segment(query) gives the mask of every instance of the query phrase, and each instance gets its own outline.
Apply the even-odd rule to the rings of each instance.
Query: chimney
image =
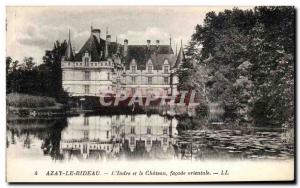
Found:
[[[108,45],[110,44],[111,40],[111,36],[107,34],[106,35],[105,49],[105,58],[109,57],[108,56]]]
[[[111,42],[111,35],[107,35],[106,40],[108,44]]]
[[[100,38],[101,30],[99,29],[92,29],[92,34],[97,37],[98,42],[100,43]]]
[[[127,56],[128,48],[128,41],[126,38],[124,41],[124,49],[123,53],[125,53],[122,55]]]
[[[159,40],[156,40],[156,45],[158,48],[160,41]]]
[[[152,40],[147,40],[147,47],[150,47],[151,41]]]

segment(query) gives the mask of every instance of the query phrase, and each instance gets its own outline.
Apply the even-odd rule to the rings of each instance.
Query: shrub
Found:
[[[40,96],[36,96],[25,94],[15,93],[11,93],[7,95],[7,104],[8,106],[17,107],[21,107],[32,108],[41,107],[54,106],[56,103],[55,99],[50,97]]]

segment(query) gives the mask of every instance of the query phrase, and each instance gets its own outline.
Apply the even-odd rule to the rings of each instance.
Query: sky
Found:
[[[11,57],[15,60],[23,61],[24,57],[33,57],[37,64],[42,63],[42,58],[46,50],[52,49],[53,45],[56,40],[62,41],[68,38],[68,31],[71,30],[71,41],[75,51],[79,51],[83,44],[88,38],[90,34],[90,27],[101,29],[101,38],[105,38],[106,29],[112,37],[112,41],[116,41],[116,37],[119,43],[123,43],[124,39],[128,39],[129,44],[145,44],[148,39],[154,44],[157,39],[162,44],[169,44],[170,34],[172,39],[172,45],[174,52],[177,44],[179,50],[181,39],[184,45],[187,44],[195,30],[196,24],[202,24],[206,14],[211,11],[219,12],[225,9],[231,9],[234,7],[160,7],[156,6],[152,7],[108,7],[94,7],[88,6],[80,7],[76,6],[70,7],[53,7],[7,7],[6,12],[6,19],[7,23],[6,30],[6,55]],[[248,9],[252,7],[238,7],[244,9]]]

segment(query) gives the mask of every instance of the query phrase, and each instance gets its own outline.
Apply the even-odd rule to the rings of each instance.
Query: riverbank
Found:
[[[43,96],[37,96],[25,94],[17,93],[12,93],[8,94],[6,99],[7,109],[7,120],[9,121],[13,120],[28,119],[44,119],[56,117],[65,116],[66,114],[66,110],[63,104],[57,102],[54,98]]]

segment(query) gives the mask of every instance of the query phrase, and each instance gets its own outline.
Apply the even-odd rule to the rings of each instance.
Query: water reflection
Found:
[[[282,131],[273,129],[259,129],[255,128],[238,130],[228,129],[221,127],[204,128],[200,130],[189,130],[177,132],[177,126],[178,122],[175,118],[171,119],[157,115],[133,115],[93,116],[81,115],[79,116],[56,120],[8,122],[7,127],[7,156],[17,158],[42,159],[46,159],[70,161],[77,160],[148,160],[164,160],[168,159],[189,160],[224,159],[271,159],[288,158],[293,157],[294,151],[293,144],[288,144],[282,141]]]
[[[62,155],[60,154],[59,147],[61,136],[62,131],[67,125],[66,119],[49,119],[47,120],[31,120],[13,121],[7,123],[7,130],[6,137],[7,155],[11,157],[22,157],[27,156],[31,158],[38,158],[42,156],[50,156],[53,160],[62,159]]]
[[[114,116],[87,116],[73,117],[68,119],[68,126],[63,130],[60,145],[60,151],[64,158],[69,159],[73,157],[80,159],[92,159],[123,158],[132,159],[136,158],[151,159],[162,159],[172,155],[172,137],[177,133],[176,129],[177,121],[174,119],[169,120],[169,119],[156,115],[149,116],[145,115],[135,115],[131,116],[125,115],[118,115]]]

